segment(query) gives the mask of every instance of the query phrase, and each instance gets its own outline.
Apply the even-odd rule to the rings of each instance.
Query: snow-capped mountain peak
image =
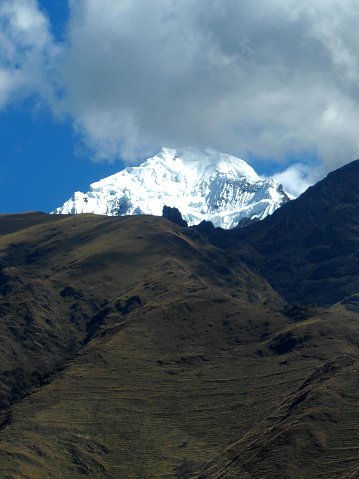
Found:
[[[172,161],[177,161],[183,165],[183,169],[187,169],[195,172],[197,177],[209,177],[218,172],[235,177],[245,177],[252,181],[259,181],[260,179],[254,170],[247,163],[240,159],[230,155],[218,152],[214,149],[208,148],[205,150],[200,150],[192,147],[180,149],[162,148],[159,154],[146,161],[162,159],[167,165]]]
[[[148,159],[138,167],[128,167],[117,173],[92,184],[86,194],[78,192],[61,207],[56,209],[53,213],[64,214],[92,213],[110,215],[123,215],[144,214],[161,215],[164,205],[178,208],[189,225],[197,224],[203,220],[212,221],[214,225],[233,229],[244,217],[251,220],[262,219],[291,198],[274,180],[261,180],[254,170],[245,162],[233,156],[217,152],[213,149],[199,150],[194,148],[172,149],[163,147],[158,154]]]

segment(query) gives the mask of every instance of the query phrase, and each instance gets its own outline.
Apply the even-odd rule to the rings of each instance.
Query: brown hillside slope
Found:
[[[359,336],[357,313],[339,305],[327,311],[317,308],[289,310],[268,284],[231,255],[208,244],[197,232],[176,226],[164,219],[144,216],[120,218],[26,214],[0,217],[0,247],[2,268],[0,337],[2,342],[1,380],[0,477],[9,478],[163,478],[226,477],[296,479],[307,477],[341,477],[348,473],[354,474],[358,465],[357,379]]]
[[[275,290],[289,302],[312,303],[327,307],[359,292],[359,159],[331,173],[323,180],[311,187],[296,200],[289,202],[262,221],[238,230],[225,231],[218,229],[207,230],[207,236],[214,244],[236,252],[250,266],[266,278]]]

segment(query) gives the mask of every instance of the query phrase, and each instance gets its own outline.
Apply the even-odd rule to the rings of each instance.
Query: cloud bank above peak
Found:
[[[3,0],[0,9],[0,109],[17,99],[34,94],[49,105],[54,114],[70,118],[76,130],[96,160],[123,158],[128,161],[153,153],[160,145],[210,147],[246,158],[247,153],[263,159],[276,159],[285,165],[289,158],[306,151],[322,159],[322,165],[303,177],[304,165],[300,160],[296,177],[293,164],[285,177],[308,182],[359,156],[359,32],[358,27],[359,5],[356,1],[316,0],[264,0],[257,2],[229,0],[222,2],[215,0],[136,0],[69,0],[70,14],[64,41],[56,41],[51,32],[51,24],[44,8],[35,0]]]

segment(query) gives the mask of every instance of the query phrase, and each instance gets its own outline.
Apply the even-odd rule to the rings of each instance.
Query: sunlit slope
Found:
[[[158,300],[166,291],[172,299],[173,294],[186,294],[188,289],[216,288],[230,295],[245,298],[250,294],[265,294],[265,282],[260,283],[263,293],[255,291],[251,285],[258,280],[241,264],[222,252],[210,246],[194,231],[181,229],[162,219],[149,217],[116,219],[89,215],[62,217],[32,213],[21,215],[5,215],[0,218],[0,252],[1,256],[0,289],[3,296],[1,307],[1,336],[4,346],[2,353],[2,367],[9,371],[13,365],[27,368],[42,362],[44,370],[37,373],[49,372],[54,365],[91,338],[97,327],[96,313],[118,297],[140,290],[153,301]],[[6,402],[6,390],[1,399]]]
[[[272,328],[267,312],[285,322],[280,313],[283,303],[266,283],[229,255],[211,246],[195,231],[180,228],[161,218],[147,217],[114,218],[87,216],[60,217],[37,214],[1,217],[2,287],[3,291],[1,333],[4,346],[2,354],[2,397],[3,415],[1,468],[9,475],[28,472],[29,476],[50,477],[63,469],[65,478],[87,470],[111,477],[137,477],[141,467],[169,473],[186,463],[187,456],[198,465],[232,438],[233,413],[245,430],[257,414],[262,414],[263,400],[259,400],[252,414],[253,404],[242,391],[244,382],[250,383],[252,364],[248,372],[243,356],[244,348],[255,350],[258,337],[268,334]],[[77,442],[82,434],[109,450],[100,466],[96,466],[97,448],[91,453]],[[153,433],[160,443],[157,457],[142,452],[143,440],[152,443]],[[233,399],[235,412],[226,409]],[[261,311],[266,300],[270,306]],[[23,393],[30,394],[19,402]],[[136,458],[142,456],[143,466]]]
[[[152,215],[161,215],[164,206],[178,208],[189,225],[197,224],[204,220],[211,221],[216,226],[220,226],[226,229],[235,227],[244,221],[259,221],[293,198],[273,179],[261,180],[254,170],[243,160],[211,149],[201,150],[192,147],[181,149],[162,148],[160,152],[137,167],[128,167],[117,173],[92,184],[88,193],[75,192],[73,196],[53,213],[68,214],[92,213],[115,216],[147,214]]]
[[[339,304],[328,311],[315,307],[288,307],[267,283],[230,254],[212,246],[196,231],[179,227],[162,218],[146,216],[104,217],[89,215],[59,216],[32,214],[0,216],[1,288],[1,384],[0,477],[9,478],[167,478],[221,477],[279,479],[341,477],[358,467],[357,381],[359,330],[354,296],[352,311]]]
[[[201,473],[195,477],[199,479],[221,478],[231,479],[238,478],[257,479],[262,478],[275,479],[329,478],[344,479],[358,477],[359,465],[359,409],[359,386],[358,335],[357,314],[345,311],[341,306],[336,306],[332,311],[324,313],[324,316],[309,319],[284,331],[267,343],[269,350],[278,352],[278,340],[291,338],[298,343],[288,351],[280,353],[282,360],[288,363],[282,378],[287,379],[292,374],[289,365],[309,365],[308,358],[322,355],[322,364],[291,390],[287,389],[287,384],[283,383],[283,398],[264,420],[257,423],[255,427],[209,461]]]

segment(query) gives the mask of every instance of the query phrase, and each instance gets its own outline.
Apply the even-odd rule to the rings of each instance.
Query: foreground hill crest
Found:
[[[189,225],[197,224],[204,220],[213,222],[214,226],[229,229],[236,227],[244,218],[254,221],[260,220],[271,214],[283,204],[293,198],[284,191],[282,186],[272,179],[262,180],[250,166],[241,159],[209,149],[203,151],[193,148],[179,149],[163,148],[158,154],[148,159],[138,167],[128,167],[122,171],[92,184],[88,193],[77,192],[62,206],[56,209],[53,213],[60,214],[69,214],[92,213],[113,216],[148,214],[161,216],[164,205],[178,208]]]

